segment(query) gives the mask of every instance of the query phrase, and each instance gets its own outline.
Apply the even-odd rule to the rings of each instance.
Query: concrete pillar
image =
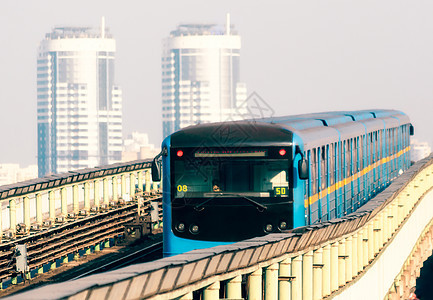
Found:
[[[109,181],[107,177],[106,176],[103,180],[103,203],[106,205],[110,204],[109,203]]]
[[[143,190],[143,171],[139,170],[141,171],[138,171],[138,187],[142,192]]]
[[[303,291],[302,295],[304,300],[312,300],[313,298],[313,251],[309,251],[303,255],[303,263],[302,267],[303,271],[302,281],[303,285]]]
[[[385,245],[388,241],[390,237],[391,232],[392,222],[393,217],[391,214],[391,207],[390,209],[391,204],[386,208],[385,212],[384,221],[384,229],[383,242]]]
[[[152,185],[152,190],[156,190],[154,191],[158,190],[158,182],[153,182]]]
[[[90,211],[90,183],[91,182],[87,181],[85,182],[84,183],[84,208],[86,211]]]
[[[323,287],[322,289],[323,269],[323,248],[318,248],[320,249],[315,250],[313,254],[313,299],[315,300],[322,299],[322,293]]]
[[[135,173],[130,173],[130,196],[132,201],[133,199],[134,196],[135,198],[136,182],[136,177]]]
[[[331,270],[331,292],[332,292],[338,289],[339,262],[338,255],[338,242],[331,244],[331,258],[330,262]]]
[[[302,299],[302,256],[300,255],[292,259],[292,270],[291,270],[293,278],[292,285],[292,299]]]
[[[280,278],[279,283],[279,287],[278,292],[279,290],[278,299],[281,300],[290,300],[291,298],[291,281],[287,279],[289,278],[287,277],[291,277],[291,258],[287,258],[287,259],[281,262],[280,261],[279,270],[279,276]]]
[[[61,212],[62,216],[66,217],[68,212],[67,199],[67,189],[66,187],[62,187],[60,190],[61,200]]]
[[[373,229],[374,229],[372,220],[371,220],[367,226],[368,232],[368,263],[372,261],[374,258],[374,244],[375,246],[374,239],[374,233]]]
[[[112,199],[115,201],[119,200],[118,199],[118,180],[117,176],[113,176],[112,179]]]
[[[16,223],[17,225],[16,218],[16,199],[14,198],[10,198],[9,201],[9,206],[10,224],[10,230],[15,237],[16,231]]]
[[[331,294],[331,266],[330,268],[331,260],[331,245],[327,244],[323,249],[323,254],[322,258],[323,260],[322,281],[322,298]]]
[[[150,170],[148,169],[146,170],[145,171],[145,192],[150,192],[151,188],[151,177]]]
[[[40,225],[42,225],[43,221],[42,208],[42,196],[41,194],[37,194],[35,195],[36,201],[36,223]]]
[[[48,193],[49,209],[49,220],[54,221],[55,221],[55,192],[54,190],[50,190]]]
[[[126,188],[126,178],[125,174],[121,174],[121,197],[123,198],[126,193],[127,193]]]
[[[265,294],[265,300],[270,300],[277,299],[278,295],[278,265],[277,263],[269,266],[265,268],[265,291],[264,296]]]
[[[31,223],[30,218],[30,200],[28,196],[24,196],[23,198],[23,202],[24,212],[23,210],[24,218],[24,222],[26,226],[26,230],[29,231]],[[0,215],[1,213],[1,209],[0,210]],[[0,226],[1,228],[1,223]],[[1,203],[0,206],[1,207]],[[1,235],[1,231],[0,233]]]
[[[352,280],[352,275],[353,277],[352,270],[352,260],[356,260],[354,259],[352,259],[353,255],[352,250],[353,252],[352,241],[353,240],[352,236],[350,236],[346,238],[346,248],[345,271],[345,282],[348,282]]]
[[[360,255],[358,245],[358,233],[355,233],[352,237],[352,251],[351,255],[352,265],[352,278],[354,278],[357,276],[358,272],[358,267],[359,269],[358,263],[359,261],[358,256]]]
[[[377,215],[373,221],[373,242],[374,240],[373,247],[373,253],[376,254],[379,252],[381,240],[381,232],[382,230],[380,226],[380,218],[381,220],[380,214],[378,217]]]
[[[72,186],[73,202],[73,212],[76,214],[78,214],[79,210],[79,188],[77,184],[75,184]]]
[[[262,268],[259,268],[248,276],[248,299],[251,300],[261,300],[262,298]]]
[[[339,287],[345,285],[346,281],[346,263],[345,261],[347,257],[346,250],[346,239],[342,239],[342,240],[338,242],[338,285]]]
[[[99,179],[95,179],[93,182],[94,190],[94,206],[98,208],[99,210],[100,204],[100,181]]]
[[[368,225],[366,225],[362,231],[362,251],[363,255],[362,260],[362,266],[363,268],[368,265],[368,252],[369,254],[368,247]]]
[[[396,230],[398,226],[398,204],[396,200],[394,200],[391,207],[392,207],[392,214],[393,218],[392,219],[392,223],[391,227],[390,236],[392,236]]]
[[[242,281],[242,276],[240,275],[228,280],[228,281],[226,285],[227,294],[226,298],[233,299],[241,299],[242,297],[242,285],[241,287]]]

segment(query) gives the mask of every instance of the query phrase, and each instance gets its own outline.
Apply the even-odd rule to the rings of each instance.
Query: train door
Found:
[[[360,159],[361,167],[361,205],[364,204],[365,200],[367,196],[367,186],[365,180],[366,176],[365,175],[365,169],[367,165],[366,162],[366,157],[367,153],[365,145],[366,141],[365,135],[361,135],[361,155]]]
[[[326,199],[325,197],[326,205],[326,211],[324,211],[325,216],[327,217],[322,217],[322,220],[329,220],[330,218],[330,187],[332,186],[331,181],[331,177],[333,176],[331,172],[332,156],[332,144],[333,146],[332,142],[331,144],[326,146],[326,178],[327,176],[326,185]]]
[[[327,218],[328,204],[327,200],[328,172],[328,165],[327,167],[328,159],[327,146],[323,146],[319,148],[320,152],[320,187],[318,207],[319,209],[319,217],[320,221]]]
[[[309,176],[308,180],[304,180],[304,197],[305,217],[305,224],[310,224],[308,223],[309,219],[309,201],[311,193],[311,182],[312,176],[311,157],[311,153],[309,149],[305,154],[304,152],[304,157],[306,157],[309,165]]]
[[[353,206],[353,210],[356,210],[359,205],[359,192],[358,173],[358,169],[359,171],[358,164],[358,150],[359,152],[358,145],[358,137],[353,138],[353,145],[352,160],[353,164],[352,169],[352,192]]]
[[[319,187],[320,181],[319,183],[318,168],[318,150],[319,149],[316,148],[312,149],[312,164],[311,166],[312,170],[312,174],[311,185],[312,189],[309,202],[309,224],[311,224],[317,221],[318,219],[318,195]]]
[[[363,204],[363,200],[365,196],[364,193],[364,184],[365,186],[363,173],[364,167],[364,156],[365,150],[363,145],[364,137],[362,134],[359,139],[359,165],[359,192],[360,190],[359,198],[360,207]]]
[[[377,184],[377,170],[376,166],[377,156],[377,132],[372,132],[371,139],[372,137],[372,194],[376,194]]]
[[[391,181],[391,162],[392,144],[391,133],[391,129],[388,128],[386,137],[387,135],[386,147],[387,151],[386,158],[387,162],[386,165],[387,176],[388,182]]]
[[[336,217],[337,200],[337,189],[336,185],[338,181],[337,170],[336,166],[338,165],[337,162],[337,150],[338,148],[337,143],[333,143],[332,145],[331,143],[330,168],[330,182],[329,186],[331,187],[329,195],[329,213],[328,218],[331,219]]]
[[[368,133],[367,144],[367,173],[366,171],[367,179],[367,187],[368,193],[367,198],[368,200],[371,196],[372,192],[372,171],[371,173],[372,165],[372,133]]]
[[[343,144],[340,140],[338,143],[337,151],[336,166],[337,173],[336,188],[336,213],[335,217],[337,217],[341,216],[341,208],[343,200],[343,192],[342,194],[343,188],[343,175],[344,173],[342,169],[343,167],[343,159],[342,155],[343,151]]]
[[[347,140],[346,149],[346,185],[345,183],[346,189],[346,199],[345,214],[352,212],[353,203],[352,176],[352,167],[353,163],[352,158],[353,144],[352,146],[353,139],[349,139]]]

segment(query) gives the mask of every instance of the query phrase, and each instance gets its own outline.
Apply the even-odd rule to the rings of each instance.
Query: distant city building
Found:
[[[19,164],[0,164],[0,186],[11,184],[28,180],[38,178],[38,167],[35,165],[31,165],[22,169]]]
[[[411,139],[411,160],[415,162],[424,158],[430,155],[431,151],[431,148],[427,142],[419,142],[419,141],[415,139]]]
[[[240,81],[240,60],[241,38],[232,28],[228,14],[225,28],[212,24],[184,24],[177,27],[163,43],[162,68],[162,105],[163,133],[164,137],[179,129],[193,124],[218,121],[238,118],[236,108],[240,102],[246,100],[246,85]]]
[[[86,27],[58,27],[53,29],[40,44],[37,61],[37,108],[38,130],[38,162],[39,176],[55,173],[113,163],[121,160],[122,146],[122,94],[120,88],[115,85],[114,67],[116,46],[115,40],[108,32],[102,19],[101,26],[98,30]]]
[[[124,144],[122,154],[122,161],[125,162],[132,161],[140,159],[147,159],[154,158],[160,151],[160,149],[156,149],[154,145],[149,143],[149,139],[146,133],[133,132],[124,140]]]

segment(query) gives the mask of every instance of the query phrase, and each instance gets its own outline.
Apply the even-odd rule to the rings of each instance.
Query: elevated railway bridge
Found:
[[[67,282],[54,284],[11,296],[6,299],[219,299],[407,299],[415,283],[423,263],[432,254],[433,238],[433,155],[413,165],[386,189],[355,212],[339,219],[294,230],[252,239],[230,245],[194,251],[172,257],[136,265]],[[122,225],[131,221],[133,217],[126,212],[130,206],[135,214],[150,201],[156,201],[158,187],[150,181],[150,160],[127,163],[57,175],[0,188],[2,237],[0,258],[2,287],[19,283],[21,277],[30,278],[48,268],[54,268],[81,251],[97,251],[108,245],[110,239],[120,235]],[[25,245],[30,259],[20,274],[11,272],[15,263],[5,263],[20,254],[16,251],[21,244]],[[68,237],[73,241],[71,247],[55,251],[66,244],[60,237]],[[97,236],[101,228],[110,228],[104,236]],[[47,256],[37,256],[49,248],[54,248]],[[103,214],[108,215],[108,221],[96,222]],[[46,239],[61,239],[48,245]],[[84,232],[79,231],[82,225],[88,226]],[[80,233],[78,241],[73,238],[76,232]],[[152,224],[157,226],[160,221],[154,219]]]

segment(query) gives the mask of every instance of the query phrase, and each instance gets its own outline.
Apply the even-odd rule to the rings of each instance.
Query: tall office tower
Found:
[[[38,172],[39,176],[64,172],[75,169],[91,167],[121,161],[122,143],[122,105],[121,90],[114,82],[114,65],[116,46],[115,41],[106,28],[103,17],[100,30],[84,27],[58,27],[53,29],[40,44],[37,61],[37,98],[38,140]]]
[[[164,137],[181,128],[194,124],[207,122],[224,121],[238,118],[236,108],[240,102],[246,99],[246,85],[240,81],[240,58],[241,38],[231,27],[229,14],[227,20],[225,28],[212,24],[184,24],[177,27],[163,43],[162,68],[162,99],[163,133]]]

